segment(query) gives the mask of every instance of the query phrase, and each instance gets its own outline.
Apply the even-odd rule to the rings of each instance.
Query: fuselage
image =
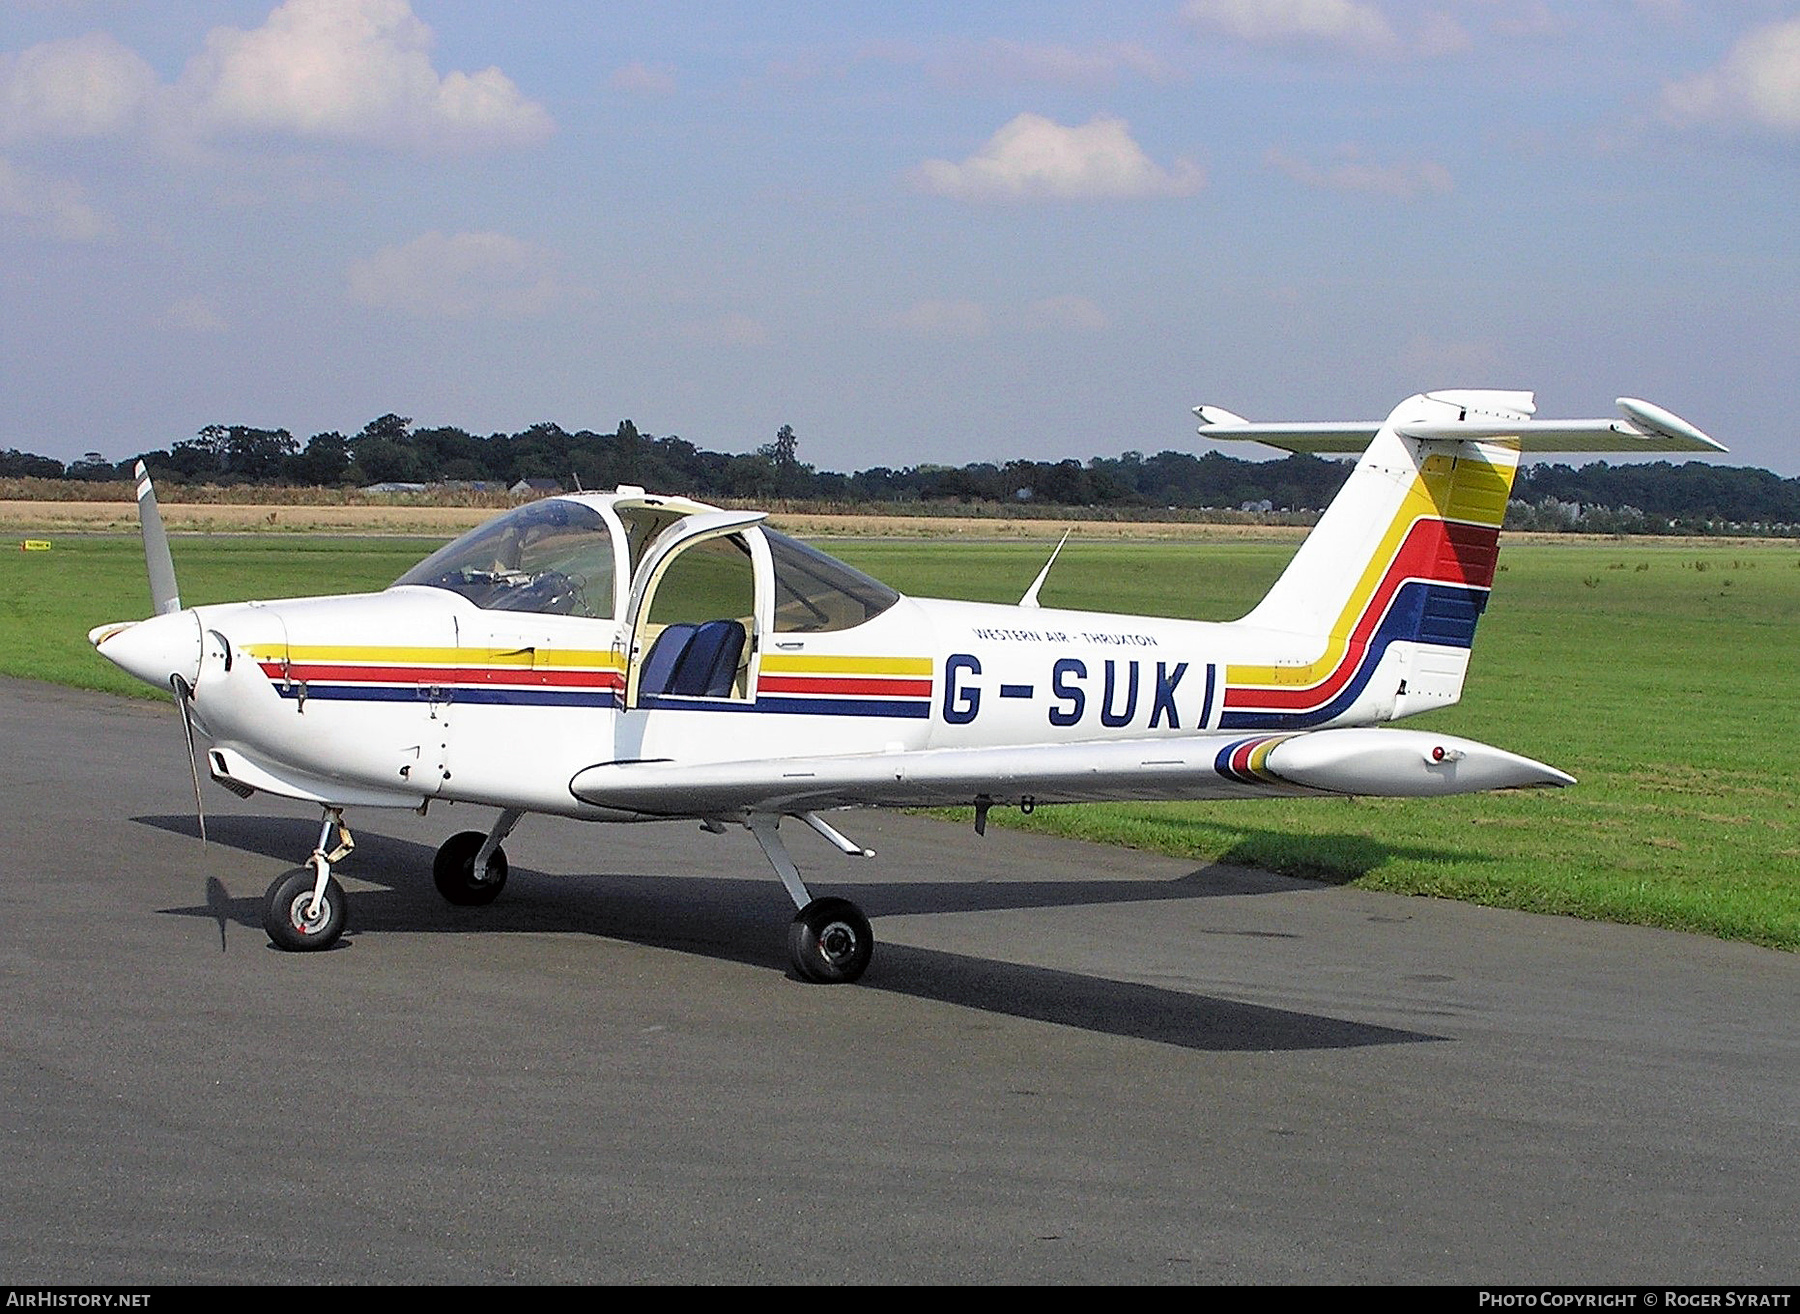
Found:
[[[414,807],[434,798],[588,817],[611,815],[574,798],[569,780],[596,763],[672,760],[688,764],[928,749],[1174,738],[1206,732],[1369,725],[1394,717],[1411,645],[1380,642],[1379,619],[1334,641],[1257,626],[904,597],[743,517],[675,499],[593,494],[566,500],[586,541],[564,524],[558,566],[583,553],[584,574],[536,568],[484,526],[380,593],[205,606],[147,623],[199,636],[190,682],[196,722],[214,742],[208,760],[218,779],[322,802]],[[661,632],[707,622],[734,627],[740,647],[728,679],[711,689],[645,682]]]
[[[597,815],[567,789],[574,774],[599,762],[668,759],[691,763],[969,746],[1104,741],[1220,730],[1227,719],[1228,672],[1285,637],[1245,632],[1232,625],[903,597],[863,626],[827,634],[758,636],[747,657],[746,691],[718,697],[626,693],[631,647],[623,622],[489,613],[444,590],[406,585],[383,593],[198,607],[192,612],[205,639],[194,689],[195,718],[214,743],[213,772],[264,789],[297,784],[322,800],[413,806],[434,798],[580,816]],[[1366,702],[1316,724],[1372,724],[1383,709]]]

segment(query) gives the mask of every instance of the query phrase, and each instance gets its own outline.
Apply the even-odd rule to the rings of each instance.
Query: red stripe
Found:
[[[1424,518],[1414,524],[1353,629],[1343,658],[1329,675],[1311,686],[1281,689],[1239,686],[1226,689],[1226,708],[1306,710],[1328,701],[1352,679],[1364,657],[1368,642],[1398,587],[1409,579],[1491,588],[1497,557],[1497,528]]]
[[[1491,589],[1497,567],[1499,527],[1458,522],[1421,522],[1438,524],[1443,534],[1437,546],[1434,569],[1424,577],[1432,581],[1460,584]]]

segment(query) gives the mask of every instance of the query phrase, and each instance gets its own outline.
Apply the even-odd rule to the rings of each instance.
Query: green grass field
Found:
[[[1113,805],[1042,809],[1028,818],[996,811],[993,820],[1213,861],[1246,863],[1306,877],[1532,910],[1663,926],[1800,950],[1800,768],[1791,752],[1800,737],[1800,550],[1793,544],[1691,547],[1640,541],[1548,546],[1503,540],[1500,575],[1480,630],[1462,705],[1406,723],[1474,737],[1547,761],[1579,777],[1574,789],[1432,800],[1273,800],[1242,803]],[[0,552],[0,672],[153,697],[90,650],[83,635],[95,623],[144,615],[149,609],[140,549],[133,538],[62,536],[47,553]],[[1042,595],[1047,605],[1226,619],[1243,613],[1281,570],[1293,544],[1073,544],[1066,549]],[[178,538],[173,546],[186,603],[381,588],[433,545],[415,540],[245,537]],[[853,540],[826,546],[906,592],[1013,602],[1037,572],[1048,546]]]

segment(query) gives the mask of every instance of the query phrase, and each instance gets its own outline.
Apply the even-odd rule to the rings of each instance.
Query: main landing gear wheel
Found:
[[[793,966],[802,979],[820,983],[853,983],[862,976],[872,957],[873,939],[869,921],[855,904],[842,898],[828,897],[813,900],[798,912],[790,924],[789,945]]]
[[[335,878],[328,878],[318,909],[312,907],[316,874],[311,867],[300,867],[284,874],[270,886],[265,897],[264,926],[271,940],[280,948],[291,951],[317,951],[329,948],[338,940],[345,926],[347,903],[345,891]]]
[[[434,882],[440,894],[450,903],[461,906],[481,906],[491,903],[500,893],[506,883],[508,867],[503,850],[496,845],[488,862],[484,880],[474,872],[474,862],[487,838],[482,832],[468,831],[454,835],[442,845],[435,856],[433,868]]]

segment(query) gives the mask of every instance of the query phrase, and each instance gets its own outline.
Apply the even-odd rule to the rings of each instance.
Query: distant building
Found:
[[[561,493],[563,489],[558,480],[546,478],[523,478],[509,487],[508,492],[515,496],[541,496]]]

